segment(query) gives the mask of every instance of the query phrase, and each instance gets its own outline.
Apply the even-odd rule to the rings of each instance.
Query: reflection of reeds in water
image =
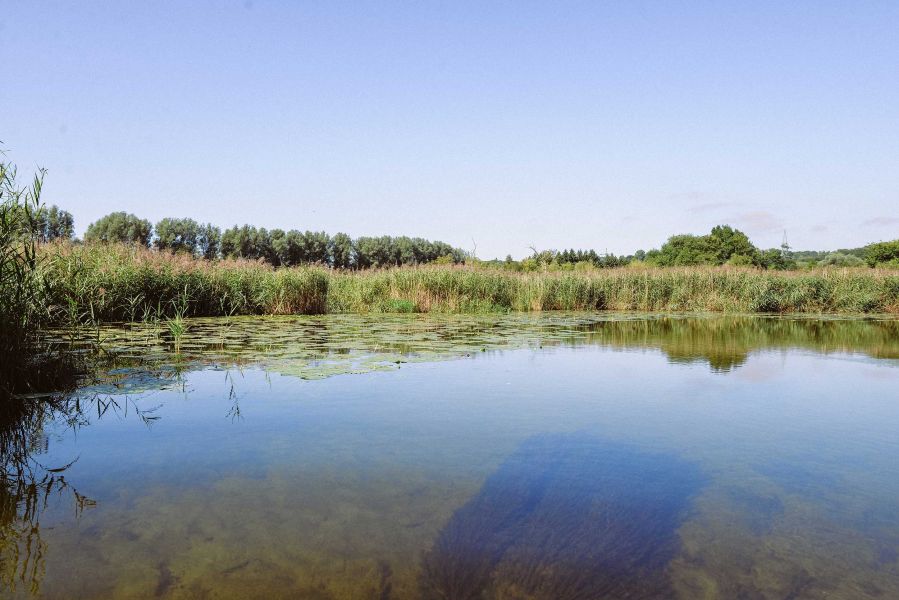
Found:
[[[95,501],[78,492],[66,478],[66,473],[77,460],[58,466],[45,466],[36,456],[46,451],[47,443],[45,425],[52,421],[63,422],[74,429],[89,425],[91,418],[99,419],[108,414],[120,417],[132,413],[148,426],[158,419],[154,408],[143,410],[127,397],[121,398],[99,396],[81,397],[71,394],[53,394],[7,398],[0,402],[0,597],[6,592],[27,591],[35,595],[39,593],[45,567],[46,544],[41,535],[41,518],[53,502],[72,502],[76,519],[85,509],[96,505]]]
[[[422,579],[423,597],[448,600],[519,598],[570,600],[605,598],[662,598],[671,596],[665,567],[678,548],[677,528],[690,498],[702,483],[695,467],[670,456],[641,453],[633,449],[607,444],[596,438],[579,434],[542,436],[527,441],[485,483],[480,493],[454,514],[423,561]]]

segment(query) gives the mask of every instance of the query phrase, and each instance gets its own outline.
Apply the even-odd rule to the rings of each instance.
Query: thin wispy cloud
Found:
[[[695,190],[690,191],[673,193],[668,196],[668,200],[689,200],[694,202],[698,202],[704,200],[708,200],[709,195],[703,192]]]
[[[899,217],[894,217],[880,216],[864,221],[861,226],[868,227],[878,227],[899,226]]]
[[[701,213],[706,213],[714,211],[733,206],[733,203],[729,202],[709,202],[700,204],[689,207],[687,210],[692,213],[696,214]]]
[[[728,221],[752,233],[762,233],[776,231],[784,228],[782,221],[773,214],[767,211],[760,210],[758,211],[752,211],[732,216]]]

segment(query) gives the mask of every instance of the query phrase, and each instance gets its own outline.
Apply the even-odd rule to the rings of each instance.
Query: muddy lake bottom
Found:
[[[827,599],[899,598],[899,321],[886,319],[559,314],[468,317],[402,316],[203,319],[189,322],[186,336],[176,340],[159,327],[111,327],[81,334],[78,352],[104,357],[89,377],[49,409],[24,410],[3,418],[0,490],[0,596],[15,598],[214,598],[407,599]],[[46,343],[61,345],[66,333]]]

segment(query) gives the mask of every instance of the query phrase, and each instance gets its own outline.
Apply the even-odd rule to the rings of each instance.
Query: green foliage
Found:
[[[15,165],[5,161],[0,153],[0,396],[20,391],[28,391],[30,379],[40,368],[31,362],[33,337],[46,320],[47,314],[38,244],[47,234],[48,212],[41,207],[40,197],[44,174],[43,169],[35,175],[30,186],[19,186]]]
[[[355,253],[353,240],[346,233],[337,233],[331,238],[330,243],[329,252],[331,259],[331,264],[334,268],[345,269],[351,268],[355,263]]]
[[[209,223],[198,226],[197,243],[195,253],[205,259],[210,260],[217,258],[220,252],[221,240],[222,235],[219,228]]]
[[[139,218],[135,215],[123,212],[114,212],[89,225],[85,234],[85,241],[90,242],[121,243],[149,247],[153,232],[151,223],[147,220]]]
[[[69,240],[73,238],[74,234],[74,220],[72,214],[61,209],[55,205],[48,207],[40,207],[35,219],[36,231],[36,239],[41,242],[50,242],[58,240]]]
[[[562,266],[567,265],[582,265],[578,268],[583,269],[587,264],[597,268],[611,268],[624,266],[631,261],[634,257],[617,256],[613,254],[599,254],[593,249],[587,251],[570,249],[557,254],[554,258],[555,262]]]
[[[892,261],[899,261],[899,239],[890,241],[875,243],[868,245],[865,249],[865,260],[871,267],[889,263]]]
[[[155,229],[156,236],[153,243],[157,249],[178,252],[195,253],[198,245],[199,226],[197,222],[192,219],[164,218],[156,224]]]
[[[647,261],[658,266],[679,266],[712,265],[721,264],[718,251],[709,236],[698,236],[687,234],[671,236],[660,250],[652,250],[647,255]]]
[[[157,249],[177,253],[182,252],[208,259],[214,259],[218,257],[221,240],[221,233],[219,229],[211,224],[200,224],[190,218],[164,218],[155,225],[155,237],[153,244]]]
[[[848,267],[861,267],[866,266],[865,261],[857,256],[851,254],[847,254],[839,252],[833,252],[827,254],[823,259],[818,262],[818,266],[825,267],[825,266]]]
[[[454,263],[464,262],[465,253],[442,242],[434,242],[418,238],[382,236],[378,237],[361,237],[354,242],[347,234],[339,233],[332,238],[326,232],[267,230],[245,225],[226,230],[222,235],[221,254],[227,258],[261,259],[275,266],[293,266],[315,264],[343,269],[358,268],[387,267],[431,263],[442,257],[450,256]]]
[[[744,254],[732,254],[725,264],[732,266],[736,266],[740,267],[751,266],[754,264],[753,256]]]
[[[326,306],[328,282],[323,269],[289,268],[279,269],[257,262],[237,260],[208,261],[192,257],[122,245],[83,245],[45,248],[43,273],[48,304],[67,307],[65,319],[86,323],[117,321],[159,320],[165,322],[196,316],[226,316],[246,314],[302,314],[323,312]]]
[[[720,225],[714,227],[708,236],[708,242],[711,249],[715,254],[716,258],[715,264],[723,264],[729,261],[734,256],[752,257],[756,249],[744,233],[727,225]]]
[[[301,314],[327,312],[455,312],[573,310],[777,312],[850,313],[899,312],[899,274],[865,269],[820,270],[804,273],[706,267],[680,268],[598,269],[594,267],[516,272],[493,267],[424,266],[369,270],[333,270],[311,267],[273,267],[263,263],[238,260],[208,261],[120,245],[44,246],[41,274],[44,304],[69,308],[57,317],[89,322],[122,321],[182,317],[252,314]],[[190,298],[185,307],[178,299]]]
[[[463,262],[465,258],[464,252],[445,243],[437,241],[430,241],[420,238],[380,236],[381,237],[359,237],[355,243],[355,268],[383,267],[424,264],[433,262],[442,257],[450,256],[455,263]]]
[[[765,269],[782,270],[792,268],[795,264],[783,249],[760,250],[755,247],[744,233],[726,225],[720,225],[713,228],[708,235],[699,236],[687,234],[671,236],[660,250],[652,250],[645,255],[646,262],[653,265],[666,267],[707,265],[714,266],[728,264],[732,266],[745,266],[752,265]]]
[[[762,251],[757,251],[754,260],[756,265],[764,269],[783,270],[790,268],[791,263],[780,249],[773,248]]]

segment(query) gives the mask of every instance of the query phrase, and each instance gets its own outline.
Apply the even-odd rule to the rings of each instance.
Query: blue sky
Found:
[[[0,94],[0,140],[19,169],[48,168],[44,198],[73,212],[79,233],[90,222],[112,210],[126,210],[155,221],[165,216],[188,216],[226,226],[239,223],[365,235],[404,234],[440,239],[477,252],[481,258],[526,255],[531,244],[539,248],[581,247],[620,253],[656,247],[674,232],[702,233],[725,221],[745,230],[759,246],[777,246],[786,228],[793,247],[811,249],[854,246],[899,235],[899,2],[364,2],[6,2],[0,12],[0,50],[5,62]]]

